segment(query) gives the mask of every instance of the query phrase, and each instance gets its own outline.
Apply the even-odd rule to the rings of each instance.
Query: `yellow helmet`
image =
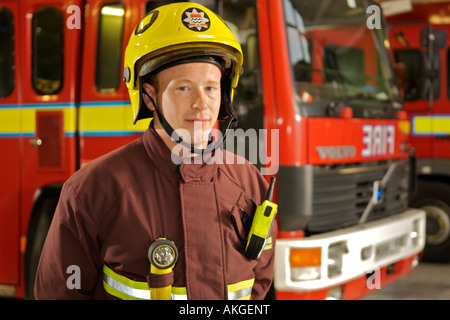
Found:
[[[236,116],[231,105],[233,90],[237,85],[239,76],[242,72],[243,57],[241,48],[231,31],[220,17],[205,7],[194,3],[175,3],[159,7],[149,13],[139,22],[130,38],[125,52],[124,65],[124,77],[128,90],[135,117],[134,123],[141,119],[152,117],[152,113],[144,104],[141,97],[142,83],[142,77],[149,74],[158,72],[164,68],[175,64],[191,62],[202,57],[210,57],[219,58],[223,64],[222,89],[222,103],[219,115],[219,120]]]

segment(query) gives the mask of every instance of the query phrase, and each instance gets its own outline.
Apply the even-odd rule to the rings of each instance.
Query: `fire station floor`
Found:
[[[450,263],[446,264],[429,263],[423,262],[416,267],[416,269],[406,276],[380,289],[375,289],[374,292],[366,296],[361,300],[450,300]]]

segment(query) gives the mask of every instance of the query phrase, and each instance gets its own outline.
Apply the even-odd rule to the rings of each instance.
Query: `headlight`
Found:
[[[303,248],[299,249],[291,249],[290,254],[289,260],[290,264],[291,278],[292,281],[300,281],[315,280],[320,279],[321,275],[321,248]]]

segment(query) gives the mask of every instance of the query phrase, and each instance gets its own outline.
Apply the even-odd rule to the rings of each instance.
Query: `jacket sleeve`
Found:
[[[267,244],[259,259],[258,258],[258,263],[254,270],[255,276],[255,281],[251,297],[252,300],[263,300],[266,296],[272,284],[273,278],[274,253],[276,237],[277,227],[276,220],[274,222],[271,231],[271,244]]]
[[[94,222],[83,207],[84,202],[80,200],[70,185],[66,183],[63,188],[57,208],[43,248],[36,275],[34,293],[36,299],[89,299],[93,297],[94,291],[99,279],[99,271],[101,266],[98,260],[99,254],[99,245],[97,229]]]
[[[252,300],[261,300],[265,298],[272,284],[273,280],[274,255],[277,230],[277,222],[275,218],[272,226],[270,235],[271,243],[267,243],[260,257],[257,261],[257,265],[254,269],[255,281],[251,297]],[[253,195],[253,199],[255,199],[255,203],[260,204],[265,200],[268,188],[268,184],[263,176],[259,172],[252,177],[257,181],[252,182],[252,187],[257,187],[250,191]]]

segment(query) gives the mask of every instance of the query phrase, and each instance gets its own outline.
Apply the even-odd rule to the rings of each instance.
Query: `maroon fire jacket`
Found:
[[[271,244],[267,246],[258,260],[249,260],[244,256],[245,243],[247,236],[241,219],[245,212],[251,216],[255,209],[254,205],[263,202],[267,189],[267,182],[255,167],[248,162],[240,165],[236,156],[226,151],[217,150],[215,156],[223,156],[226,163],[176,164],[172,161],[171,152],[151,126],[141,138],[87,164],[78,171],[65,183],[42,253],[35,281],[35,298],[40,299],[106,299],[129,298],[121,292],[122,283],[141,290],[132,290],[145,293],[142,287],[151,268],[147,255],[149,246],[158,238],[166,238],[173,241],[178,249],[179,258],[173,270],[174,282],[172,286],[184,289],[187,299],[225,299],[242,298],[244,291],[251,292],[251,299],[263,299],[271,284],[273,275],[273,253],[275,245],[276,224],[272,227]],[[234,164],[230,164],[230,159],[234,159]]]

